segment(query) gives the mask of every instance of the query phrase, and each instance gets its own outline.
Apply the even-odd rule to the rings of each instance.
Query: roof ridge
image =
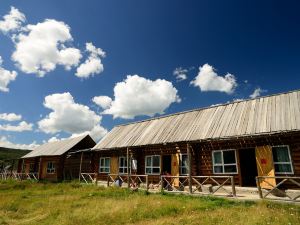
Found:
[[[145,122],[159,119],[173,116],[187,113],[191,112],[204,110],[206,109],[224,106],[236,103],[245,102],[253,100],[271,97],[276,96],[293,93],[294,92],[299,92],[300,90],[300,89],[296,89],[296,90],[289,91],[280,93],[272,94],[264,96],[260,96],[255,98],[250,98],[238,101],[233,101],[225,103],[217,104],[209,106],[192,109],[178,112],[160,116],[150,118],[142,120],[132,122],[121,124],[114,126],[114,128],[117,127],[121,127],[126,126],[131,124],[135,124]]]

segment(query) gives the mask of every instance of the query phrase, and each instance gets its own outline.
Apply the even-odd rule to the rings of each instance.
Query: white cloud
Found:
[[[18,144],[10,142],[5,136],[1,136],[3,137],[0,137],[0,147],[10,148],[19,149],[24,149],[31,150],[39,146],[36,142],[32,142],[31,144]]]
[[[106,96],[95,96],[92,100],[92,101],[103,109],[107,109],[111,106],[112,100],[110,97]]]
[[[0,130],[7,131],[20,132],[27,131],[31,131],[33,126],[33,124],[32,123],[28,123],[25,121],[21,121],[18,125],[14,125],[8,124],[0,125]]]
[[[102,62],[101,63],[101,58],[105,57],[105,53],[101,48],[97,48],[91,43],[86,43],[86,51],[89,52],[89,56],[85,61],[85,62],[79,65],[75,74],[78,77],[83,78],[87,78],[96,74],[103,72],[104,68]]]
[[[232,94],[237,86],[237,84],[235,76],[229,73],[227,73],[224,77],[220,76],[216,73],[214,68],[208,64],[205,64],[201,67],[199,67],[199,73],[191,83],[195,86],[199,87],[201,91],[215,91],[224,92],[228,94]]]
[[[96,130],[100,130],[100,123],[102,118],[101,116],[97,115],[94,111],[90,110],[87,106],[76,103],[75,102],[71,94],[67,92],[68,93],[58,93],[50,95],[45,97],[44,106],[52,110],[52,112],[44,118],[38,122],[39,129],[46,133],[50,133],[52,134],[63,131],[72,134],[79,134],[87,132],[92,132]],[[101,128],[104,132],[100,134],[108,132],[102,126]]]
[[[18,115],[14,113],[4,113],[0,114],[0,120],[11,121],[17,121],[22,119],[22,116],[20,115]]]
[[[0,31],[4,32],[2,33],[7,33],[11,31],[15,31],[20,29],[23,22],[25,22],[26,19],[24,14],[22,13],[17,9],[13,7],[11,7],[10,13],[4,16],[3,15],[3,20],[0,21]]]
[[[65,45],[73,40],[70,32],[70,28],[66,23],[50,19],[48,19],[43,22],[38,23],[35,25],[28,25],[22,29],[24,30],[14,38],[16,48],[12,55],[12,59],[16,62],[17,66],[25,73],[34,73],[41,77],[43,77],[46,73],[54,70],[57,65],[63,65],[68,71],[73,66],[77,66],[81,57],[81,53],[80,50],[72,47],[66,47]]]
[[[267,90],[262,89],[259,87],[255,89],[253,93],[248,97],[252,98],[256,98],[260,96],[262,95],[260,94],[267,92]]]
[[[9,71],[3,68],[2,65],[3,61],[1,55],[0,57],[0,91],[7,92],[9,91],[9,88],[7,87],[10,82],[15,80],[17,76],[17,72],[15,71]]]
[[[106,109],[102,114],[111,114],[114,118],[118,118],[131,119],[138,115],[142,115],[153,116],[156,114],[163,114],[166,109],[174,102],[180,102],[177,89],[172,85],[172,83],[163,79],[158,79],[154,81],[141,77],[137,75],[128,75],[126,79],[122,82],[117,83],[114,88],[114,96],[115,98],[112,102],[110,108]]]
[[[184,69],[181,67],[176,68],[173,72],[173,75],[176,76],[176,80],[179,82],[187,79],[187,77],[188,69]]]

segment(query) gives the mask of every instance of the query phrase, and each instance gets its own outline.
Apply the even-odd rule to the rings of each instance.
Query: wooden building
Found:
[[[237,185],[246,186],[255,186],[255,176],[300,176],[300,90],[286,93],[246,100],[173,114],[118,126],[114,127],[92,150],[96,153],[94,157],[94,170],[98,175],[98,179],[106,179],[107,174],[127,173],[127,152],[134,161],[136,168],[130,172],[138,174],[149,174],[149,182],[158,182],[161,174],[166,173],[176,176],[189,174],[189,168],[193,176],[233,175]],[[276,179],[270,179],[269,182],[276,183]]]
[[[92,148],[96,144],[92,138],[88,135],[83,135],[78,137],[67,139],[59,141],[51,142],[44,144],[38,147],[31,152],[21,158],[19,165],[19,173],[35,173],[38,179],[43,180],[58,181],[63,180],[78,179],[81,172],[90,172],[91,164],[91,157],[90,153],[80,154],[83,150]]]

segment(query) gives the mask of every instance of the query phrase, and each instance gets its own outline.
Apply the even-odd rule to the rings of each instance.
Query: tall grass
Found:
[[[102,224],[167,224],[300,224],[300,209],[298,205],[284,204],[278,204],[267,202],[241,202],[209,197],[196,197],[165,194],[147,194],[144,192],[131,192],[126,189],[110,188],[104,188],[93,186],[84,186],[77,183],[39,183],[9,181],[0,183],[0,224]]]

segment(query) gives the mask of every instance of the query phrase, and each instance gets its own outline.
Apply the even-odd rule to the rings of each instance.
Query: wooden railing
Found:
[[[80,180],[83,180],[86,184],[95,183],[96,181],[96,173],[82,173],[80,174],[81,178]]]
[[[161,178],[161,191],[178,192],[186,192],[191,194],[195,193],[202,194],[207,194],[214,195],[221,190],[228,196],[236,197],[236,192],[234,180],[234,176],[190,176],[192,177],[186,176],[172,176],[163,175]],[[224,187],[226,185],[230,185],[229,190]],[[223,182],[218,182],[221,180]]]
[[[38,180],[37,175],[37,173],[13,173],[13,177],[11,177],[17,180],[36,180],[36,181]]]
[[[117,186],[121,186],[120,187],[126,184],[130,189],[134,190],[138,189],[142,189],[147,191],[149,190],[148,175],[135,175],[131,174],[129,177],[128,174],[108,174],[107,179],[107,185],[108,187],[113,185]]]
[[[272,177],[268,176],[258,176],[257,175],[256,180],[259,196],[262,199],[279,199],[283,199],[289,201],[300,202],[300,177],[294,177],[276,176]],[[289,184],[293,184],[298,190],[295,190],[294,195],[292,195],[285,191],[286,187],[284,187],[289,181]],[[277,184],[275,185],[268,181],[268,180],[275,179],[282,180]],[[261,185],[262,182],[266,183],[266,184],[271,188],[264,191]]]

